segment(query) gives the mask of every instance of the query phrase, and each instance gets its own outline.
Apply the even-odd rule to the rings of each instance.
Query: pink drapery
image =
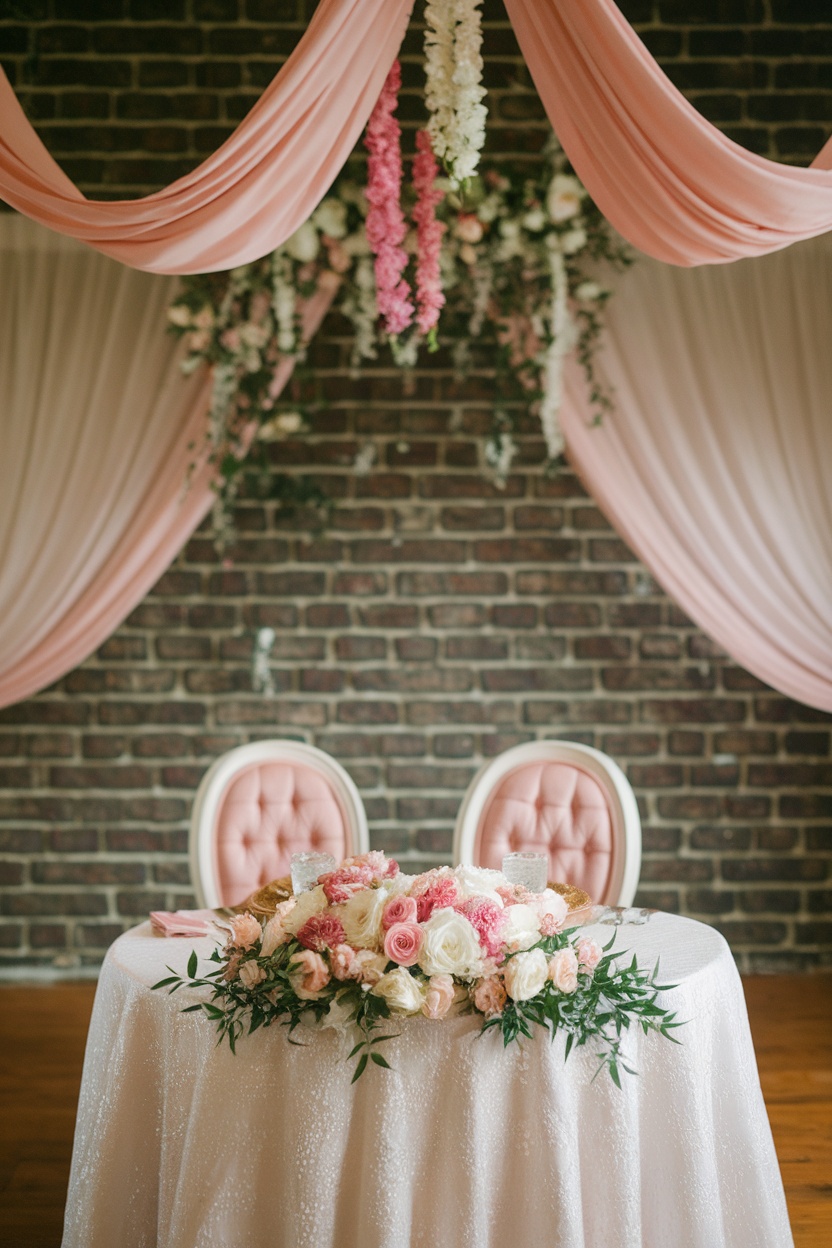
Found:
[[[832,236],[737,265],[684,271],[644,260],[623,277],[609,306],[599,370],[615,388],[615,411],[593,428],[581,368],[569,361],[563,425],[570,454],[592,494],[616,529],[688,615],[751,673],[799,701],[832,712],[832,352]]]
[[[504,0],[518,40],[550,120],[575,169],[604,215],[629,242],[653,257],[681,266],[723,262],[765,253],[832,230],[832,139],[807,169],[783,166],[742,149],[704,119],[672,84],[611,0]]]
[[[0,197],[24,214],[57,231],[80,240],[133,267],[160,273],[181,274],[222,270],[253,261],[278,247],[311,215],[351,153],[370,114],[403,38],[414,0],[322,0],[296,50],[244,120],[226,142],[199,167],[160,192],[133,201],[89,202],[55,163],[26,118],[4,74],[0,69]]]
[[[188,466],[204,434],[211,382],[204,373],[184,378],[179,366],[183,351],[162,329],[174,283],[125,268],[20,217],[0,217],[0,357],[5,362],[0,374],[0,621],[0,706],[21,701],[79,664],[111,634],[160,577],[212,505],[211,470],[203,467],[185,489]],[[308,336],[316,331],[338,287],[336,278],[305,304],[301,317]],[[293,365],[286,360],[278,381],[286,383]]]

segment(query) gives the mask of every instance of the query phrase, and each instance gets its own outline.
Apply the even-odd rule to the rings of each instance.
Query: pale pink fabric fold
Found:
[[[600,507],[644,563],[689,616],[752,674],[799,701],[832,712],[832,352],[832,236],[734,266],[684,271],[644,260],[626,274],[609,304],[599,368],[614,388],[614,410],[593,428],[582,371],[569,361],[563,426],[571,456]]]
[[[506,0],[506,6],[524,55],[551,122],[573,166],[607,219],[634,245],[655,258],[684,266],[722,262],[762,254],[832,229],[832,143],[828,143],[808,169],[783,166],[742,149],[699,114],[670,81],[611,0]]]
[[[23,213],[61,233],[70,235],[133,267],[161,273],[180,274],[226,269],[257,259],[279,246],[310,216],[349,156],[370,114],[403,38],[414,0],[323,0],[295,51],[245,119],[225,143],[197,169],[157,193],[133,201],[89,202],[54,162],[27,119],[1,69],[0,80],[0,197]]]
[[[188,490],[185,485],[193,449],[203,439],[211,382],[206,372],[184,378],[181,372],[182,349],[163,328],[175,281],[129,270],[19,216],[0,215],[0,361],[0,604],[0,707],[22,700],[65,674],[101,645],[158,580],[211,506],[210,469],[197,470]],[[338,283],[334,276],[302,309],[303,326],[311,337],[330,305]],[[284,385],[292,371],[292,360],[286,360],[277,379]]]

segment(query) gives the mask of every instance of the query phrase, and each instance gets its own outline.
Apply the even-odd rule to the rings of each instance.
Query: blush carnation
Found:
[[[577,943],[576,951],[579,964],[582,969],[588,972],[594,971],[602,957],[602,950],[595,940],[588,937],[582,937]]]
[[[476,985],[473,991],[473,1001],[476,1009],[487,1016],[494,1016],[502,1013],[507,1000],[507,995],[502,978],[496,974],[480,980]]]
[[[347,901],[357,893],[370,886],[373,880],[371,869],[364,865],[344,865],[336,871],[327,873],[319,877],[319,883],[323,888],[327,901],[331,904],[339,904]]]
[[[317,998],[330,979],[330,974],[325,962],[319,953],[308,949],[301,949],[292,959],[291,969],[289,971],[289,981],[297,996],[302,999],[309,1000]]]
[[[390,859],[381,851],[369,851],[364,854],[351,857],[344,860],[343,867],[350,868],[356,868],[368,871],[373,882],[392,878],[399,873],[399,865],[394,859]]]
[[[417,903],[417,917],[419,922],[426,922],[435,910],[452,907],[458,902],[460,897],[458,881],[451,875],[439,871],[425,873],[411,891]]]
[[[389,959],[395,962],[400,966],[408,967],[416,964],[420,953],[424,938],[423,930],[417,922],[397,922],[387,930],[384,940],[384,952]]]
[[[345,938],[344,928],[340,919],[334,914],[323,912],[309,918],[299,930],[297,934],[298,943],[306,948],[322,952],[326,949],[331,949],[343,943]]]
[[[343,981],[355,977],[353,972],[356,956],[356,950],[346,943],[337,944],[331,951],[330,958],[330,965],[333,977],[339,981]]]
[[[490,958],[498,958],[502,948],[502,933],[505,921],[505,911],[494,902],[481,898],[471,898],[456,905],[455,908],[467,918],[477,932],[483,949]]]
[[[231,920],[231,931],[230,943],[233,947],[245,950],[252,948],[262,935],[262,926],[252,913],[247,912],[236,916]]]

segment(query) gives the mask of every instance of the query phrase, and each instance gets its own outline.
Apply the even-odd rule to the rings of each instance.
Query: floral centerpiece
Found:
[[[266,922],[247,912],[235,917],[225,948],[211,953],[216,968],[199,977],[197,954],[192,952],[185,977],[173,973],[153,986],[174,992],[183,986],[210,990],[210,998],[185,1007],[208,1015],[233,1051],[241,1035],[278,1021],[288,1027],[289,1038],[302,1021],[356,1031],[354,1082],[369,1065],[389,1066],[378,1046],[391,1036],[379,1026],[383,1020],[420,1016],[436,1022],[464,1011],[482,1017],[482,1030],[499,1029],[506,1044],[531,1035],[533,1023],[566,1034],[566,1051],[595,1040],[600,1064],[620,1087],[620,1069],[631,1071],[621,1054],[622,1035],[633,1023],[671,1039],[676,1016],[657,1003],[657,993],[668,990],[635,963],[619,966],[612,951],[567,926],[568,908],[562,896],[550,888],[537,895],[510,884],[500,872],[467,866],[437,869],[410,877],[381,852],[346,859],[337,870],[320,876],[314,889],[280,903]]]

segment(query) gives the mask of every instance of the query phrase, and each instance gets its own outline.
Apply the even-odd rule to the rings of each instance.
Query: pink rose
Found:
[[[431,1020],[441,1020],[447,1013],[454,1001],[455,995],[455,986],[452,976],[448,974],[437,974],[429,978],[427,992],[422,1007],[422,1013]]]
[[[252,913],[247,912],[232,918],[231,923],[232,933],[230,939],[231,946],[245,950],[252,948],[256,942],[260,940],[262,933],[261,923]]]
[[[332,974],[336,980],[343,981],[354,977],[353,968],[356,957],[356,950],[344,942],[335,946],[330,952],[330,965]]]
[[[560,949],[548,962],[548,976],[558,990],[566,994],[570,994],[576,991],[577,985],[578,959],[572,948]]]
[[[322,952],[326,949],[341,945],[344,941],[345,935],[343,924],[336,915],[326,912],[321,912],[310,917],[297,932],[298,943],[307,948]]]
[[[417,962],[424,938],[423,930],[417,922],[397,922],[387,930],[384,941],[384,951],[387,957],[401,966],[410,967]]]
[[[292,987],[299,998],[306,1000],[316,999],[330,979],[330,974],[325,962],[319,953],[308,949],[302,949],[293,957],[289,974],[289,979]]]
[[[507,994],[501,976],[493,975],[478,981],[473,991],[473,1001],[476,1009],[487,1016],[498,1015],[502,1013],[507,1000]]]
[[[382,916],[382,926],[386,930],[398,923],[415,922],[417,918],[417,904],[414,898],[401,895],[393,898],[386,904]]]
[[[583,937],[578,941],[576,950],[578,962],[585,971],[592,972],[596,968],[602,956],[602,949],[594,940],[588,937]]]
[[[240,969],[239,976],[240,980],[247,989],[251,990],[266,979],[266,971],[254,960],[250,960],[245,962]]]

